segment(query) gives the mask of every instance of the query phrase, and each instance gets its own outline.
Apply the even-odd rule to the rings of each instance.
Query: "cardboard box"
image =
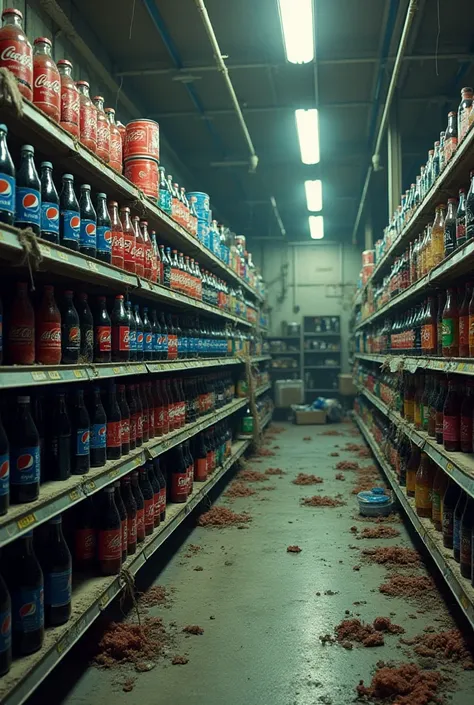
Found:
[[[278,408],[288,408],[293,405],[298,404],[302,404],[304,401],[304,386],[302,380],[278,380],[275,384],[275,406]]]
[[[326,424],[327,414],[326,410],[295,410],[295,423],[298,425],[313,425]]]
[[[339,393],[343,396],[356,396],[358,392],[354,384],[353,379],[351,374],[339,374]]]

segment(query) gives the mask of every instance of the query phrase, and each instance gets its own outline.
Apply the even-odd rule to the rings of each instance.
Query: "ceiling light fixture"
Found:
[[[301,159],[304,164],[314,164],[319,163],[320,159],[319,138],[319,118],[317,109],[299,109],[295,111],[296,122],[301,154]]]
[[[279,0],[279,9],[286,55],[288,62],[296,64],[304,64],[313,61],[315,52],[314,45],[313,18],[313,13],[312,0]]]
[[[309,216],[309,222],[311,238],[316,240],[323,239],[324,235],[324,223],[323,216]]]
[[[322,210],[322,180],[307,180],[304,185],[305,185],[306,198],[307,202],[307,207],[310,212],[318,212]]]

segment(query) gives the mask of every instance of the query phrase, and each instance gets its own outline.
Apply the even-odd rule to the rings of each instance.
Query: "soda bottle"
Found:
[[[120,489],[120,482],[116,481],[113,485],[114,489],[114,497],[121,522],[121,559],[123,564],[126,561],[127,557],[128,535],[127,537],[127,512],[122,497]]]
[[[134,312],[135,321],[136,327],[136,361],[144,361],[144,332],[143,323],[139,311],[139,307],[136,303],[133,308]]]
[[[474,499],[468,495],[461,521],[460,528],[460,569],[461,575],[469,580],[472,580],[472,536],[474,525]]]
[[[470,187],[467,194],[466,198],[465,211],[465,232],[467,240],[474,238],[474,169],[470,173]]]
[[[456,297],[457,292],[455,288],[451,287],[447,289],[447,298],[442,317],[442,353],[444,357],[459,357],[459,315]]]
[[[10,471],[10,453],[8,439],[0,416],[0,516],[4,515],[7,513],[9,506],[9,491]]]
[[[126,132],[126,128],[124,124],[119,120],[116,120],[116,124],[121,136],[122,142],[122,164],[124,160],[123,157],[123,145],[125,144]]]
[[[160,257],[162,265],[162,283],[166,288],[171,288],[171,271],[170,248],[168,247],[165,249],[163,245],[159,246],[160,253]]]
[[[25,228],[30,227],[36,235],[40,235],[41,213],[41,184],[36,169],[34,161],[34,147],[30,145],[23,145],[21,148],[21,160],[16,179],[16,197],[15,226],[19,228]]]
[[[166,484],[165,475],[162,470],[161,465],[160,458],[156,456],[153,460],[154,469],[156,478],[160,486],[160,522],[164,522],[166,518]]]
[[[153,534],[154,524],[154,494],[152,486],[149,479],[147,467],[145,465],[139,469],[139,484],[144,500],[144,513],[145,535],[147,536]]]
[[[137,506],[131,487],[131,480],[130,475],[121,479],[121,484],[122,496],[127,515],[127,555],[132,555],[136,552],[137,542]]]
[[[40,390],[36,391],[31,401],[31,409],[32,417],[38,433],[39,438],[40,458],[40,485],[45,479],[46,459],[45,436],[45,420],[43,408],[44,404],[43,386]]]
[[[111,320],[106,307],[106,296],[99,296],[97,299],[97,305],[94,312],[93,322],[94,328],[93,336],[94,342],[94,354],[93,358],[95,363],[106,363],[111,361]]]
[[[153,249],[148,231],[148,222],[142,219],[139,223],[140,232],[142,237],[144,250],[144,278],[150,280],[151,280],[152,271],[153,265],[152,261],[153,257]]]
[[[8,437],[10,448],[10,499],[12,504],[18,504],[31,502],[38,498],[41,473],[40,452],[40,440],[37,428],[32,417],[29,396],[18,396],[16,408],[8,430]]]
[[[18,9],[9,8],[2,11],[2,27],[0,30],[0,66],[9,70],[14,76],[17,82],[21,94],[27,99],[32,101],[33,97],[33,50],[31,45],[23,30],[23,15]]]
[[[132,224],[135,234],[135,269],[137,276],[144,277],[145,263],[145,243],[139,224],[140,220],[138,216],[134,216],[132,219]]]
[[[88,294],[81,292],[78,297],[79,301],[77,309],[79,318],[80,328],[80,362],[84,364],[91,363],[93,359],[94,343],[94,326],[92,314],[88,302]]]
[[[154,413],[155,423],[155,435],[159,437],[163,436],[168,431],[165,431],[165,412],[166,414],[166,428],[168,428],[167,408],[166,408],[162,390],[162,385],[159,380],[156,380],[154,386],[154,401],[155,409]]]
[[[34,363],[35,359],[35,320],[34,311],[28,296],[28,285],[23,282],[18,282],[16,286],[16,295],[12,305],[9,329],[7,335],[7,341],[8,357],[11,364],[23,364],[30,365]]]
[[[127,403],[129,407],[130,417],[130,450],[134,450],[136,447],[136,433],[138,413],[137,408],[133,385],[128,385],[126,389],[126,395]]]
[[[81,253],[92,257],[96,257],[97,251],[97,216],[90,197],[91,187],[86,183],[81,186],[81,192],[79,204],[80,206],[80,220],[81,218],[80,228],[79,249]]]
[[[73,302],[73,292],[70,290],[64,292],[61,311],[61,334],[62,356],[61,362],[64,364],[77,364],[79,361],[79,357],[81,346],[81,333],[79,317]]]
[[[156,232],[152,229],[149,234],[150,239],[152,248],[152,256],[151,277],[151,281],[155,283],[161,283],[160,274],[160,269],[161,263],[160,261],[158,247],[156,239]]]
[[[92,396],[89,409],[90,425],[90,463],[91,467],[101,467],[105,465],[107,458],[107,418],[104,408],[102,404],[100,387],[94,386],[92,392]]]
[[[0,574],[0,677],[8,673],[11,665],[12,658],[11,635],[11,623],[12,619],[11,604],[11,598],[5,583]]]
[[[52,41],[45,37],[39,37],[34,40],[33,63],[33,103],[53,120],[59,124],[61,108],[61,90],[60,75],[56,65],[51,56]]]
[[[167,360],[173,360],[177,359],[178,352],[177,345],[177,333],[175,328],[173,324],[173,319],[169,313],[167,316]]]
[[[89,83],[85,81],[78,81],[75,83],[79,93],[80,103],[80,142],[95,154],[97,149],[97,110],[90,98],[89,91]]]
[[[49,425],[47,432],[47,443],[48,461],[46,472],[48,480],[67,480],[71,474],[71,425],[66,405],[65,393],[61,391],[56,393]]]
[[[84,401],[84,393],[81,388],[73,393],[73,403],[70,411],[71,427],[71,445],[72,465],[71,469],[73,474],[84,474],[90,471],[90,419]]]
[[[60,195],[60,243],[64,246],[75,251],[79,251],[80,232],[81,228],[80,209],[74,190],[74,177],[70,174],[64,174],[62,177],[62,187]]]
[[[469,357],[469,307],[472,295],[473,287],[473,282],[466,282],[464,293],[460,289],[460,293],[462,296],[462,302],[459,311],[459,357]]]
[[[76,85],[72,77],[72,63],[66,59],[62,59],[57,62],[58,71],[60,75],[61,89],[61,99],[60,126],[78,139],[80,135],[80,126],[79,128],[80,119],[79,115],[80,111],[80,96]]]
[[[150,321],[152,337],[152,360],[160,360],[161,334],[161,330],[158,322],[156,310],[152,308],[151,313],[151,319]]]
[[[454,513],[452,517],[452,540],[453,556],[456,562],[460,563],[460,537],[462,517],[464,512],[467,500],[467,493],[460,491],[458,500],[455,506]],[[441,520],[443,519],[442,502],[441,509]],[[447,478],[446,488],[449,484],[449,478]]]
[[[111,317],[112,333],[112,362],[128,362],[130,357],[130,329],[124,305],[124,295],[116,295],[115,302]]]
[[[61,361],[61,316],[54,298],[54,287],[49,285],[43,287],[43,296],[42,301],[37,313],[36,332],[36,362],[47,365],[58,365]]]
[[[110,264],[112,261],[112,241],[111,222],[107,206],[107,197],[105,193],[97,193],[97,259]]]
[[[42,238],[54,243],[59,244],[59,198],[52,177],[52,166],[51,162],[41,162],[41,221],[40,225]]]
[[[160,525],[161,505],[160,484],[156,475],[154,466],[154,462],[150,460],[146,464],[148,475],[153,491],[154,517],[154,528],[156,528]]]
[[[122,137],[120,131],[115,123],[115,110],[112,108],[105,108],[105,114],[109,122],[110,128],[110,138],[109,163],[111,167],[119,173],[122,173],[123,168],[122,163]]]
[[[42,647],[44,636],[44,587],[43,574],[33,548],[33,532],[29,531],[16,541],[7,545],[5,549],[5,555],[2,559],[2,573],[11,598],[12,612],[12,648],[14,656],[23,656],[33,653]]]
[[[113,460],[120,459],[121,455],[121,415],[119,406],[117,402],[116,391],[116,386],[114,382],[110,381],[108,386],[106,406],[107,422],[107,460]]]
[[[143,444],[143,408],[140,393],[139,384],[135,385],[132,385],[135,397],[136,403],[136,444],[138,448]]]
[[[122,224],[124,241],[124,269],[131,273],[136,273],[136,234],[130,218],[130,207],[122,207],[120,210],[120,219]]]
[[[96,550],[97,544],[95,512],[93,502],[89,496],[77,506],[75,514],[74,549],[74,567],[80,570],[87,570],[92,568],[96,559]]]
[[[53,518],[39,528],[35,537],[35,546],[39,562],[44,578],[44,607],[45,625],[54,627],[66,623],[71,615],[72,589],[72,560],[70,552],[62,532],[62,519],[60,515]]]
[[[460,414],[461,406],[456,383],[451,379],[448,384],[448,393],[445,400],[443,411],[443,442],[445,450],[452,452],[460,451]]]
[[[120,573],[122,561],[122,544],[121,521],[114,497],[114,486],[108,486],[103,490],[102,497],[101,511],[98,516],[98,559],[101,572],[104,575],[116,575]]]
[[[97,144],[96,153],[98,157],[102,159],[108,164],[110,157],[110,124],[104,111],[104,98],[101,96],[96,96],[92,99],[97,111]]]
[[[465,221],[466,211],[466,190],[462,188],[459,191],[459,201],[457,210],[456,215],[456,246],[459,247],[463,245],[466,241],[466,225]]]
[[[444,258],[451,254],[455,250],[457,245],[456,232],[456,214],[458,202],[456,198],[448,198],[448,207],[445,221],[444,238]]]
[[[207,461],[207,450],[204,441],[204,434],[200,433],[196,438],[194,448],[194,481],[198,482],[202,482],[206,481],[208,476]]]
[[[469,128],[469,116],[472,108],[473,100],[473,87],[465,87],[461,89],[461,102],[458,109],[457,124],[458,122],[458,139],[459,143],[463,140],[467,133]]]
[[[167,215],[171,216],[171,204],[172,198],[164,167],[160,166],[159,169],[159,194],[158,205]]]
[[[16,180],[15,176],[16,172],[14,164],[9,151],[6,137],[8,133],[6,125],[0,123],[0,222],[13,225],[15,217],[16,185]]]
[[[137,508],[137,542],[139,543],[144,541],[145,537],[145,507],[143,495],[139,485],[139,475],[138,471],[133,471],[131,474],[131,489]]]
[[[117,401],[119,408],[121,419],[121,427],[120,431],[121,443],[121,455],[127,455],[130,451],[130,410],[126,399],[125,390],[125,385],[120,383],[117,387]]]
[[[122,223],[119,217],[118,208],[118,203],[115,201],[109,201],[108,206],[108,211],[110,215],[110,219],[112,236],[111,260],[111,264],[124,270],[124,236]]]
[[[168,359],[168,341],[169,337],[168,334],[168,329],[165,318],[163,311],[162,313],[161,311],[159,324],[161,331],[161,352],[160,359],[164,360]]]
[[[182,503],[186,502],[188,494],[188,477],[187,468],[184,457],[182,445],[178,445],[174,450],[173,455],[173,464],[171,472],[170,501],[176,503]]]
[[[130,330],[129,338],[130,356],[130,361],[137,361],[137,328],[134,314],[132,310],[132,304],[128,299],[125,304],[126,315]]]
[[[153,335],[152,326],[148,317],[148,307],[144,307],[143,312],[143,320],[142,324],[143,328],[143,341],[144,361],[151,361],[153,358]]]

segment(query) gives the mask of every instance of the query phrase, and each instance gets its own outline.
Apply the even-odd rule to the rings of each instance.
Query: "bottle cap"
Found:
[[[91,186],[88,184],[82,184],[80,188],[81,188],[81,191],[89,191],[91,190]]]
[[[61,59],[56,62],[57,64],[57,66],[66,66],[71,68],[72,70],[73,65],[69,60],[65,59]]]
[[[42,167],[40,168],[48,168],[52,169],[53,167],[52,163],[48,161],[43,161],[40,166]]]
[[[7,15],[15,15],[22,19],[23,19],[23,15],[21,11],[15,8],[6,8],[2,13],[2,18]]]
[[[8,133],[8,129],[6,125],[4,124],[0,124],[0,131],[1,131],[7,134]]]
[[[63,174],[62,179],[63,180],[69,181],[73,182],[74,181],[74,177],[72,174],[66,173],[67,174]]]
[[[52,47],[52,43],[50,39],[46,37],[36,37],[34,41],[34,45],[41,43],[43,43],[47,44],[51,47]]]
[[[34,147],[31,145],[23,145],[21,148],[22,155],[23,154],[30,154],[34,155]]]
[[[101,192],[102,193],[97,193],[97,198],[101,198],[106,199],[107,197],[107,195],[106,194]]]

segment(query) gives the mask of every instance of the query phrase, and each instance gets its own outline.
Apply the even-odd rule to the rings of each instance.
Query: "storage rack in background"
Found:
[[[248,332],[259,348],[258,337],[267,320],[260,310],[263,296],[165,213],[127,180],[86,149],[59,126],[24,100],[24,114],[20,119],[7,112],[2,117],[14,139],[33,145],[41,155],[54,155],[54,169],[73,173],[78,182],[89,182],[95,190],[107,193],[108,198],[130,206],[156,230],[160,239],[192,257],[231,285],[241,287],[257,311],[255,323],[233,313],[205,303],[105,263],[49,242],[37,240],[42,262],[30,262],[35,284],[50,283],[76,290],[86,287],[94,294],[128,294],[176,313],[199,314],[220,324]],[[140,466],[225,419],[235,420],[248,404],[250,399],[236,397],[231,402],[185,426],[148,442],[116,461],[109,460],[103,467],[91,469],[87,475],[74,475],[65,481],[47,482],[41,485],[39,498],[31,503],[11,506],[6,515],[0,517],[0,548],[57,515],[77,505]],[[0,701],[6,705],[21,705],[126,585],[120,576],[96,577],[80,580],[73,588],[71,619],[60,627],[47,628],[42,648],[31,655],[14,660],[10,672],[0,679]],[[0,390],[28,389],[28,393],[38,388],[59,384],[68,389],[80,384],[118,378],[123,382],[132,377],[145,381],[151,375],[211,372],[227,369],[235,378],[245,376],[246,354],[234,354],[227,357],[217,357],[140,362],[43,366],[0,366]],[[167,518],[122,566],[134,576],[213,487],[246,451],[251,441],[237,436],[233,441],[230,455],[221,467],[203,483],[197,484],[185,504],[169,505]],[[2,224],[0,228],[0,268],[11,276],[29,281],[29,270],[25,262],[25,252],[17,229]],[[263,408],[260,424],[262,429],[271,419],[271,407],[268,402]],[[270,360],[270,355],[254,354],[250,359],[253,367]],[[271,387],[265,380],[254,392],[258,401]]]
[[[269,344],[269,354],[271,357],[271,366],[270,368],[272,385],[274,386],[276,381],[281,380],[295,380],[301,378],[301,368],[300,364],[301,352],[301,335],[298,333],[294,335],[266,336],[265,339]]]
[[[301,372],[305,390],[305,401],[309,403],[319,396],[335,396],[339,394],[339,374],[341,370],[341,322],[339,316],[322,316],[304,316],[301,333]]]

